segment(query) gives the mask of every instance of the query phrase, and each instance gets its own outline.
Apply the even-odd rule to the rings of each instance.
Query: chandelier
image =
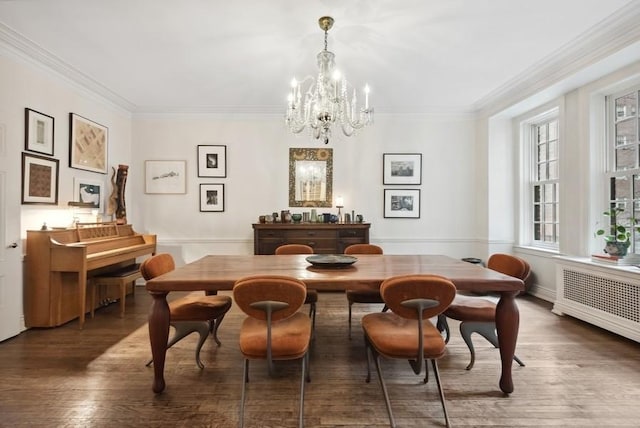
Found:
[[[334,21],[332,17],[325,16],[319,19],[319,26],[324,32],[324,50],[317,55],[318,73],[317,78],[308,76],[300,82],[294,78],[291,83],[291,91],[288,96],[288,102],[286,116],[286,122],[290,130],[296,134],[301,132],[308,126],[312,131],[313,138],[320,139],[327,145],[331,136],[331,126],[338,121],[345,137],[353,135],[354,131],[372,123],[373,119],[373,108],[369,106],[369,85],[364,86],[364,107],[358,109],[356,92],[347,81],[335,67],[334,54],[327,50],[327,42],[328,30],[332,28]],[[351,98],[347,96],[350,89],[352,93]],[[307,89],[302,87],[308,84]]]

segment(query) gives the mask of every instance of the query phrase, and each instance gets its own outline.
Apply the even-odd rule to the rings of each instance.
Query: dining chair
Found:
[[[276,248],[275,253],[276,255],[295,254],[314,254],[314,250],[311,246],[303,244],[285,244]],[[304,304],[309,304],[310,308],[309,315],[312,319],[312,332],[315,332],[316,307],[318,299],[318,292],[314,289],[307,289],[307,295]]]
[[[249,361],[253,359],[267,360],[268,372],[271,377],[275,372],[274,361],[300,359],[302,368],[298,425],[303,428],[304,420],[304,395],[305,381],[310,381],[308,364],[309,364],[308,350],[311,337],[311,319],[306,315],[298,311],[304,303],[307,290],[303,282],[293,277],[269,275],[257,275],[243,278],[235,282],[233,289],[233,297],[239,308],[247,315],[240,328],[239,346],[244,359],[244,363],[239,421],[239,428],[244,427],[244,410],[247,384],[249,380]]]
[[[374,289],[366,287],[351,287],[346,289],[345,293],[348,301],[348,321],[349,339],[351,339],[352,321],[352,306],[354,303],[385,304],[378,289]],[[383,254],[383,249],[377,245],[371,244],[353,244],[345,248],[344,253],[348,255],[367,254]],[[387,311],[387,307],[386,304],[383,308],[383,312]]]
[[[218,329],[225,315],[232,306],[232,297],[220,295],[188,295],[169,303],[170,317],[170,324],[175,330],[174,334],[167,344],[166,349],[170,348],[176,343],[193,332],[198,332],[200,337],[195,352],[196,363],[200,369],[205,368],[200,358],[200,351],[210,332],[213,336],[216,343],[222,345],[217,335]],[[175,263],[173,257],[167,253],[161,253],[152,256],[143,261],[140,266],[140,272],[145,280],[150,280],[175,269]],[[154,360],[147,361],[148,367]]]
[[[450,306],[438,318],[438,329],[444,333],[448,343],[450,336],[449,326],[446,319],[451,318],[460,321],[460,332],[462,337],[469,349],[472,358],[466,368],[471,371],[475,362],[475,351],[471,337],[473,333],[480,334],[496,348],[499,347],[495,321],[497,303],[487,298],[457,294]],[[487,268],[526,281],[530,274],[530,265],[524,260],[513,255],[496,253],[492,255],[487,262]],[[526,365],[514,354],[514,360],[521,366]]]
[[[445,353],[446,344],[438,329],[428,320],[443,312],[455,297],[456,289],[451,281],[441,276],[425,274],[423,275],[407,275],[392,277],[383,281],[380,287],[381,296],[391,311],[367,314],[362,319],[362,323],[367,351],[367,376],[366,381],[370,383],[370,360],[373,358],[385,401],[391,427],[396,427],[389,396],[380,365],[380,357],[392,359],[407,359],[416,375],[421,375],[423,361],[425,365],[425,375],[423,383],[427,383],[428,379],[427,360],[431,361],[443,410],[446,426],[451,427],[446,407],[444,394],[441,383],[437,362]]]

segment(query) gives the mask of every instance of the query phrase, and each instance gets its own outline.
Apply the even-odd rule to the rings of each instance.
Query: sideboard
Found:
[[[274,254],[277,247],[286,244],[303,244],[311,246],[316,254],[342,254],[347,246],[359,243],[369,243],[370,223],[257,223],[252,225],[254,230],[254,254],[259,255]]]

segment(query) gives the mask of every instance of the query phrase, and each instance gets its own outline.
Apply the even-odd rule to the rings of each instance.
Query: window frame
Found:
[[[561,109],[559,105],[548,105],[521,117],[519,121],[519,128],[521,147],[521,183],[522,195],[520,201],[520,220],[521,228],[520,239],[522,244],[535,248],[559,252],[561,237],[561,223],[560,219],[561,201],[561,154],[562,136]],[[536,186],[543,186],[551,183],[555,188],[555,196],[554,200],[555,208],[553,225],[555,223],[554,241],[544,241],[544,231],[542,231],[543,240],[535,240],[535,221],[534,210],[536,204],[534,190]],[[556,121],[557,125],[557,144],[556,151],[557,179],[537,180],[538,162],[538,149],[537,130],[539,126]],[[545,204],[540,203],[542,210]]]

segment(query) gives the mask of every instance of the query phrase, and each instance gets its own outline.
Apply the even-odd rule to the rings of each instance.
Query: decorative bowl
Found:
[[[292,214],[291,217],[294,223],[300,223],[300,222],[302,218],[302,214],[296,213],[294,214]]]

